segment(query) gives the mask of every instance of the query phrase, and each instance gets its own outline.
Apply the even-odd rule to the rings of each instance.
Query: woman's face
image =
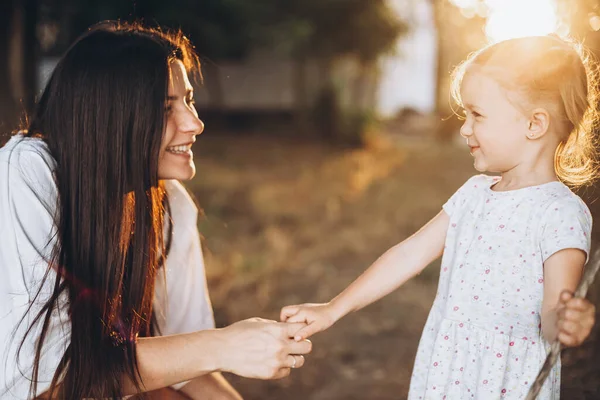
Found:
[[[203,132],[204,124],[200,119],[194,106],[193,89],[190,83],[183,62],[176,60],[170,63],[170,75],[167,104],[166,128],[160,150],[158,168],[159,179],[166,179],[189,180],[195,176],[195,165],[191,148],[196,136]]]

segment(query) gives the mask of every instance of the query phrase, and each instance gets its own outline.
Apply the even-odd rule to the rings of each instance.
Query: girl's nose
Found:
[[[461,127],[460,130],[460,135],[465,138],[466,138],[472,135],[472,128],[470,123],[467,122],[469,121],[465,121]]]

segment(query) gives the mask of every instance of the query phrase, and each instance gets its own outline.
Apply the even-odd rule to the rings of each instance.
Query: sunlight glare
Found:
[[[512,38],[536,35],[545,35],[557,31],[558,27],[557,5],[555,0],[482,0],[486,7],[488,16],[486,24],[486,34],[490,42],[496,42]],[[481,2],[477,0],[450,0],[457,6],[464,10],[476,8]]]

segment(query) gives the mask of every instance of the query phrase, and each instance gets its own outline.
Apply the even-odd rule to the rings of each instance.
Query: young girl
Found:
[[[454,93],[467,114],[460,133],[467,141],[477,171],[497,173],[501,176],[478,175],[471,178],[445,203],[441,212],[415,234],[386,252],[359,278],[329,303],[284,307],[280,315],[283,321],[309,323],[295,335],[302,339],[327,328],[340,318],[373,302],[397,288],[443,254],[438,290],[419,345],[410,386],[409,399],[524,399],[549,350],[549,343],[557,339],[567,346],[579,345],[589,334],[594,321],[594,307],[588,301],[571,297],[581,277],[590,248],[591,217],[588,208],[566,185],[578,186],[590,182],[595,172],[592,124],[596,117],[595,89],[597,84],[589,61],[575,45],[552,36],[512,39],[489,46],[474,54],[458,67],[454,75]],[[560,387],[560,366],[556,364],[542,390],[539,399],[558,399]]]
[[[215,329],[208,295],[196,222],[197,208],[178,180],[189,180],[196,174],[191,146],[204,127],[194,108],[192,86],[187,73],[199,72],[197,59],[188,41],[180,33],[170,34],[137,26],[110,23],[88,30],[67,52],[55,69],[25,132],[15,135],[0,151],[0,399],[56,398],[69,400],[119,398],[125,395],[151,391],[160,399],[240,399],[239,395],[218,373],[226,371],[253,378],[280,378],[303,364],[302,354],[310,352],[310,342],[295,343],[291,336],[301,327],[256,319],[239,322],[223,329]]]

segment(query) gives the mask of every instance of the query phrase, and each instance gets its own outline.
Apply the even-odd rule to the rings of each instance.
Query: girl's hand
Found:
[[[578,298],[574,298],[571,292],[565,291],[560,294],[559,302],[557,323],[558,333],[558,339],[564,346],[571,347],[580,345],[589,336],[595,321],[595,307],[592,303],[585,299]]]
[[[330,302],[322,304],[307,304],[286,306],[281,311],[280,318],[282,322],[295,323],[305,323],[307,325],[296,332],[293,338],[297,341],[303,340],[311,336],[328,328],[338,320],[334,315],[333,309]]]

